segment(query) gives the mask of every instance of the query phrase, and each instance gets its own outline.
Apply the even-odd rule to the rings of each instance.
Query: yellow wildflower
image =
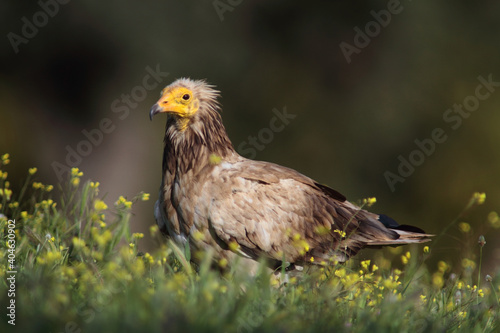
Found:
[[[478,205],[482,205],[484,203],[486,198],[486,194],[484,193],[475,192],[473,196],[473,199]]]
[[[97,230],[97,227],[93,233],[94,240],[95,239],[99,246],[104,247],[112,238],[112,233],[108,230],[106,230],[100,234],[99,234]]]
[[[81,177],[83,176],[83,172],[82,172],[77,168],[75,167],[71,169],[71,176],[74,177]]]
[[[197,230],[193,232],[193,238],[197,241],[205,240],[204,239],[205,237],[203,233]]]
[[[30,175],[34,175],[37,171],[37,168],[35,167],[31,168],[30,167],[28,171]]]
[[[495,228],[500,228],[500,219],[497,213],[498,212],[493,211],[489,213],[487,218],[490,225]]]
[[[73,237],[72,241],[74,246],[75,250],[79,250],[84,248],[86,245],[85,241],[84,240],[77,237]]]
[[[234,252],[236,252],[239,248],[239,244],[237,242],[233,241],[229,243],[229,249]]]
[[[337,269],[334,274],[338,277],[341,278],[345,277],[346,273],[346,272],[345,268],[339,268],[341,269]]]
[[[13,190],[7,189],[8,188],[2,189],[0,187],[0,195],[1,197],[5,197],[5,198],[8,202],[11,199],[12,191]]]
[[[409,260],[411,257],[411,256],[410,252],[406,252],[405,254],[401,256],[402,263],[405,265],[408,264]]]
[[[8,158],[11,156],[7,153],[1,156],[1,161],[3,165],[6,165],[10,163],[10,159]]]
[[[100,200],[96,200],[94,204],[94,207],[96,211],[99,211],[106,210],[108,207],[104,201]]]
[[[470,225],[468,223],[464,222],[460,222],[458,225],[460,231],[464,233],[468,233],[471,229]]]
[[[476,263],[472,260],[465,258],[462,261],[462,266],[465,270],[466,269],[474,270],[476,266]]]
[[[345,232],[338,229],[335,229],[334,232],[339,234],[342,238],[345,238],[346,237],[346,233]]]
[[[443,275],[437,272],[433,274],[432,278],[432,282],[433,286],[439,289],[443,287],[444,283]]]
[[[369,198],[363,199],[363,205],[368,205],[366,206],[370,207],[374,204],[376,203],[376,199],[375,197],[371,197]]]
[[[392,276],[389,277],[391,278],[383,280],[383,286],[391,290],[395,289],[400,283],[400,282],[394,280]]]
[[[156,224],[151,226],[150,225],[149,232],[150,230],[150,235],[153,237],[158,233],[159,229],[157,225]]]
[[[40,264],[44,265],[45,264],[50,266],[56,263],[60,260],[61,260],[62,256],[60,252],[54,252],[50,251],[52,252],[48,252],[43,256],[41,256],[37,257],[37,263]]]
[[[455,306],[453,302],[454,301],[449,301],[446,306],[447,313],[448,312],[450,312],[454,310]]]
[[[144,256],[145,261],[149,263],[149,264],[153,264],[154,262],[154,260],[152,256],[147,251]]]
[[[221,258],[223,259],[220,259],[218,263],[219,267],[224,268],[227,266],[228,262],[229,261],[225,258]]]
[[[76,178],[72,178],[71,180],[71,184],[75,187],[77,187],[80,183],[80,179],[75,177]]]
[[[438,271],[442,273],[446,272],[450,267],[447,263],[443,261],[439,261],[438,264]]]
[[[143,233],[133,233],[132,236],[133,238],[137,239],[141,239],[145,236],[144,235]]]
[[[330,232],[331,228],[330,228],[323,226],[318,226],[315,228],[315,232],[316,234],[321,236],[326,235]]]
[[[122,196],[120,196],[118,200],[115,203],[116,206],[118,206],[122,205],[126,208],[131,208],[132,204],[132,202],[127,200]]]
[[[365,261],[361,261],[361,265],[364,270],[367,271],[369,270],[369,268],[371,261],[369,260],[363,260]]]
[[[220,164],[222,159],[221,158],[221,157],[215,154],[211,154],[209,157],[209,161],[210,163],[215,165]]]

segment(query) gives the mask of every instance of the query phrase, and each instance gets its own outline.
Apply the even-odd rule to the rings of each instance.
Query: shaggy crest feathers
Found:
[[[166,88],[179,86],[180,87],[184,87],[191,90],[196,97],[200,100],[200,107],[202,107],[208,111],[220,111],[220,103],[218,102],[218,98],[220,95],[220,91],[216,90],[214,85],[207,83],[206,80],[191,80],[193,79],[183,77],[175,81],[170,85]]]

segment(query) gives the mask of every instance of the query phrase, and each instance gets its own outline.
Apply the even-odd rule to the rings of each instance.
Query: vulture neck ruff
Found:
[[[194,95],[199,101],[199,108],[195,114],[191,117],[187,118],[174,115],[169,115],[167,119],[164,142],[164,170],[168,170],[173,174],[181,173],[182,174],[192,171],[196,174],[205,167],[210,164],[213,156],[223,159],[230,155],[236,154],[231,142],[228,137],[218,110],[219,106],[217,102],[218,92],[212,89],[204,81],[192,81],[186,79],[187,83],[183,82],[187,88],[191,89]]]

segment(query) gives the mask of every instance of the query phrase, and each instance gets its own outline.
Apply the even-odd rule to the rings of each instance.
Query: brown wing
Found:
[[[166,166],[165,154],[164,153],[163,168],[163,174],[162,181],[159,192],[159,198],[155,204],[154,213],[157,224],[160,230],[165,236],[170,237],[179,242],[184,242],[181,238],[185,238],[186,232],[180,223],[176,208],[172,200],[172,186],[175,176]]]
[[[291,169],[270,163],[247,160],[241,160],[235,163],[224,162],[217,166],[203,188],[200,203],[207,207],[209,223],[218,238],[227,244],[235,242],[241,247],[241,251],[254,258],[264,256],[281,261],[284,255],[286,261],[294,263],[308,261],[312,257],[327,260],[331,258],[342,261],[353,255],[371,241],[385,242],[397,239],[398,235],[395,231],[388,229],[377,220],[378,215],[362,210],[348,202],[343,195]]]

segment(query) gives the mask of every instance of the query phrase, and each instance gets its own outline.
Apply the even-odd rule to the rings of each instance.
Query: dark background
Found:
[[[450,1],[446,2],[402,1],[388,23],[347,61],[339,45],[344,42],[354,46],[355,26],[364,31],[367,24],[375,20],[372,11],[387,10],[388,1],[343,2],[265,1],[233,1],[226,12],[218,13],[212,1],[73,1],[58,5],[57,11],[44,22],[40,3],[3,2],[0,6],[3,40],[0,44],[0,153],[9,152],[13,163],[7,168],[13,188],[19,188],[29,167],[38,166],[38,181],[54,185],[60,182],[53,167],[54,160],[64,165],[68,146],[74,149],[86,138],[82,132],[97,129],[103,118],[110,118],[114,127],[77,166],[85,173],[84,178],[101,182],[101,192],[109,206],[121,195],[131,198],[140,191],[151,192],[151,200],[134,206],[133,230],[145,232],[154,221],[152,212],[161,177],[162,142],[165,117],[159,116],[150,123],[148,113],[163,87],[179,77],[205,78],[222,90],[223,118],[229,135],[236,147],[269,126],[275,108],[297,116],[254,158],[289,166],[340,191],[353,201],[372,196],[378,200],[372,210],[386,213],[403,223],[421,226],[431,233],[438,233],[458,215],[474,192],[486,192],[488,200],[461,219],[474,227],[470,235],[461,235],[456,226],[433,250],[437,259],[456,260],[472,255],[462,251],[466,243],[474,244],[481,233],[487,235],[485,253],[490,263],[500,259],[496,244],[500,232],[488,226],[487,214],[500,209],[500,89],[492,93],[456,130],[442,119],[445,111],[474,93],[480,76],[500,82],[499,2]],[[399,154],[406,158],[417,148],[414,141],[428,139],[435,128],[442,128],[448,138],[402,183],[397,183],[393,192],[384,177],[386,170],[397,174]],[[142,85],[148,67],[170,73],[160,84],[132,107],[128,115],[113,112],[113,102],[123,106],[122,97]],[[23,25],[39,22],[36,34],[13,47],[13,33],[23,39]],[[146,249],[151,248],[147,236],[140,245]]]

